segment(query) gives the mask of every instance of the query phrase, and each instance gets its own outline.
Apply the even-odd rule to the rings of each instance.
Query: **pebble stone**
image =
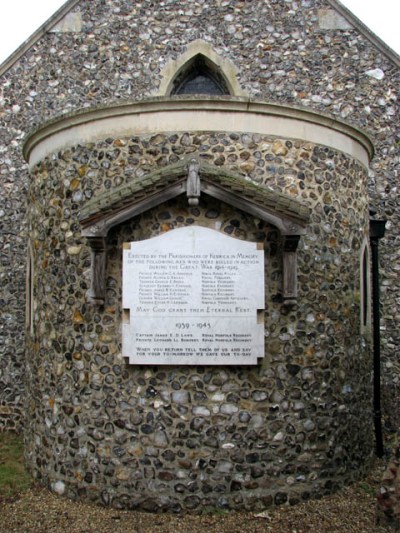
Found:
[[[253,499],[254,491],[263,493],[274,505],[329,493],[330,487],[350,482],[365,472],[373,447],[369,414],[369,360],[364,337],[360,335],[360,288],[360,258],[368,216],[366,190],[367,170],[344,154],[322,146],[253,134],[187,132],[152,136],[113,138],[77,146],[49,156],[33,168],[30,194],[32,201],[31,232],[34,254],[34,335],[31,339],[32,366],[30,385],[33,397],[46,398],[30,412],[28,427],[32,435],[45,435],[41,440],[28,442],[28,459],[35,476],[59,491],[62,482],[69,497],[86,498],[123,508],[196,511],[204,506],[239,509],[263,507],[263,499]],[[239,239],[263,242],[267,255],[266,268],[267,302],[265,313],[266,358],[258,367],[129,367],[120,355],[121,294],[122,242],[148,238],[191,224],[203,225]],[[276,166],[281,172],[252,172],[246,177],[263,187],[271,186],[288,195],[294,194],[312,208],[311,222],[299,248],[299,304],[291,308],[282,308],[282,240],[274,227],[213,198],[201,195],[199,206],[190,207],[184,197],[169,200],[111,230],[108,239],[105,306],[93,309],[86,300],[90,279],[81,275],[89,268],[90,248],[79,232],[79,211],[86,201],[70,191],[90,191],[92,197],[140,177],[143,165],[130,154],[140,153],[150,171],[163,165],[158,152],[160,148],[169,164],[177,146],[186,146],[180,157],[198,153],[212,163],[225,152],[238,156],[229,163],[231,172],[241,173],[241,161],[263,161],[266,168]],[[94,179],[89,169],[100,167],[104,158],[111,162],[105,174]],[[58,368],[42,376],[43,361],[46,368]],[[62,206],[67,217],[49,205]],[[46,240],[41,238],[44,227],[49,228]],[[131,170],[121,175],[120,167]],[[55,190],[52,183],[64,183]],[[346,387],[345,403],[341,392]],[[279,482],[270,484],[271,476]]]

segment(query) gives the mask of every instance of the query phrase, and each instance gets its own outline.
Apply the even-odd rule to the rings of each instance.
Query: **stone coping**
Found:
[[[358,160],[367,167],[374,154],[374,147],[369,137],[357,128],[326,115],[295,107],[291,107],[238,97],[209,97],[202,95],[196,95],[192,97],[161,97],[131,102],[117,103],[91,108],[87,108],[55,118],[38,128],[28,136],[24,143],[23,152],[25,158],[31,167],[52,153],[80,144],[90,143],[110,137],[138,136],[170,132],[189,131],[256,133],[284,139],[300,140],[326,146],[345,153]]]

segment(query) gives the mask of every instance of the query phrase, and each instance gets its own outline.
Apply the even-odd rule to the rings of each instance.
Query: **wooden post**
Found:
[[[105,297],[105,279],[106,257],[106,241],[104,237],[90,237],[88,239],[91,249],[91,288],[88,296],[90,302],[96,305],[104,305]]]
[[[297,248],[300,237],[299,235],[284,235],[283,248],[283,303],[286,305],[292,305],[296,303],[297,297]]]

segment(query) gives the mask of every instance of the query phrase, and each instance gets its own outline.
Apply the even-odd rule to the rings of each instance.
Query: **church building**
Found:
[[[337,0],[70,0],[0,67],[0,321],[0,429],[24,430],[27,464],[36,480],[61,495],[126,509],[175,512],[214,509],[259,510],[271,505],[292,504],[328,494],[366,474],[375,451],[382,452],[382,414],[386,430],[399,424],[400,347],[400,211],[398,197],[400,154],[399,110],[400,58]]]

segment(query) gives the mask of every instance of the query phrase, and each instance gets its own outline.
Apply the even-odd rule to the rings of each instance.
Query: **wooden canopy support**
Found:
[[[233,206],[256,217],[266,221],[278,228],[283,238],[283,301],[285,305],[294,304],[297,298],[297,247],[300,237],[304,233],[311,211],[300,202],[284,194],[257,186],[242,177],[199,161],[192,160],[164,168],[144,177],[143,181],[125,185],[111,193],[106,193],[88,203],[83,210],[80,218],[83,229],[82,234],[87,237],[92,252],[91,275],[91,288],[88,294],[88,300],[95,305],[103,305],[105,298],[106,247],[106,238],[110,229],[164,202],[180,195],[186,193],[190,205],[197,205],[201,192]]]
[[[283,303],[286,305],[293,305],[297,299],[297,247],[300,239],[300,235],[284,235],[283,238]]]
[[[106,239],[103,237],[89,237],[88,241],[91,248],[91,287],[88,296],[88,300],[95,305],[103,305],[105,300],[105,283],[106,261]]]

